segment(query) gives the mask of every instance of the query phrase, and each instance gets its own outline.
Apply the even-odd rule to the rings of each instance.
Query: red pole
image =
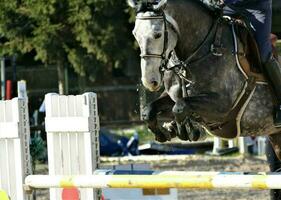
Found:
[[[12,81],[11,80],[7,80],[6,83],[6,95],[5,99],[8,100],[12,99]]]

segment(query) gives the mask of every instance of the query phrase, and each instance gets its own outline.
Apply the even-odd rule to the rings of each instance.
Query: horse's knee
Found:
[[[172,111],[174,115],[177,122],[181,122],[185,119],[187,114],[186,113],[186,105],[184,101],[182,100],[177,102],[176,102],[174,106],[173,107]]]
[[[149,104],[150,105],[148,105],[143,108],[142,115],[142,119],[147,122],[148,122],[156,118],[157,114],[156,110],[153,106]]]
[[[186,105],[185,104],[183,101],[179,101],[174,104],[176,105],[174,105],[172,110],[174,114],[179,114],[183,113]]]

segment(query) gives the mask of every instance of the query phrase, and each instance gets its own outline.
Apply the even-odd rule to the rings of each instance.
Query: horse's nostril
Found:
[[[158,86],[158,82],[157,81],[153,81],[151,82],[154,87],[157,87]]]

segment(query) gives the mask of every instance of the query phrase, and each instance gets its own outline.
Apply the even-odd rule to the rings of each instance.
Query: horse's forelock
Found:
[[[137,13],[144,12],[152,11],[153,12],[159,12],[159,11],[154,9],[153,6],[158,4],[159,2],[159,0],[143,0],[139,2],[137,6]]]

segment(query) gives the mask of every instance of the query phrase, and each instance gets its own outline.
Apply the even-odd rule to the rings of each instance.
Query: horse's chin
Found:
[[[151,92],[156,92],[160,90],[161,86],[160,84],[158,87],[154,88],[146,88]]]
[[[158,86],[157,87],[151,86],[144,84],[143,84],[145,88],[149,90],[151,92],[156,92],[160,90],[161,86],[161,84]]]

